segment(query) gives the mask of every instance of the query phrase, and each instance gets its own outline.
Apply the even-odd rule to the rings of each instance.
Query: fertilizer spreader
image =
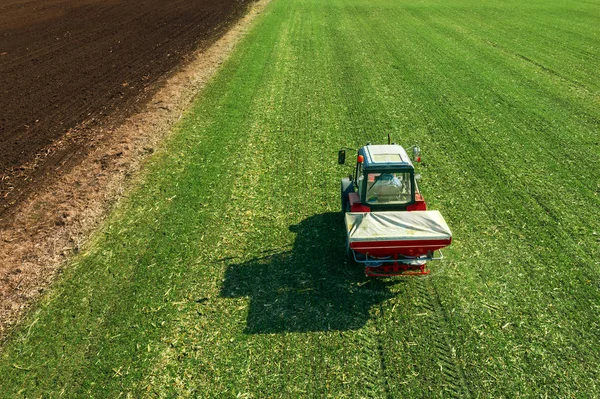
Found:
[[[429,274],[426,261],[443,259],[441,249],[451,244],[452,234],[442,215],[437,211],[427,211],[425,200],[418,189],[417,182],[420,176],[415,174],[414,166],[404,148],[398,144],[378,145],[367,144],[357,151],[357,161],[353,175],[341,180],[341,203],[345,221],[347,236],[347,253],[355,261],[365,265],[365,275],[375,277],[407,275]],[[341,149],[338,156],[338,164],[345,164],[345,149]],[[413,159],[420,163],[420,152],[418,147],[413,147]]]

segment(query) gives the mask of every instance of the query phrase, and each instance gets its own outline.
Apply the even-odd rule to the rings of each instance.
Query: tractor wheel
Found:
[[[342,214],[349,211],[349,194],[353,192],[354,192],[354,187],[352,181],[348,178],[343,178],[341,182],[341,208]]]

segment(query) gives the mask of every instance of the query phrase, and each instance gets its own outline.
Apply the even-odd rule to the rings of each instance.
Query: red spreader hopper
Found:
[[[352,253],[355,261],[365,264],[365,273],[369,276],[386,276],[406,274],[428,274],[426,267],[426,261],[442,259],[441,249],[451,244],[452,240],[452,233],[439,211],[415,211],[409,212],[383,211],[381,212],[346,212],[345,217],[347,236],[347,250]],[[434,256],[436,250],[440,255]]]

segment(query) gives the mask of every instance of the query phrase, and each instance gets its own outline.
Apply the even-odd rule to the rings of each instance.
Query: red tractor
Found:
[[[405,275],[429,274],[430,270],[426,266],[426,261],[443,259],[441,249],[449,245],[452,240],[451,232],[444,219],[438,211],[427,211],[426,204],[417,184],[420,175],[415,175],[413,163],[404,148],[397,144],[375,145],[369,143],[358,150],[355,169],[353,175],[341,180],[341,201],[347,232],[347,253],[357,262],[365,265],[366,276],[382,277]],[[345,164],[345,150],[341,149],[338,156],[338,164]],[[413,157],[415,161],[420,162],[419,147],[413,147]]]

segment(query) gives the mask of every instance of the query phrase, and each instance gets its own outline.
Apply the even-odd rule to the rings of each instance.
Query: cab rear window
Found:
[[[368,204],[407,204],[411,202],[412,185],[410,175],[410,173],[367,173],[367,187],[366,200]]]

